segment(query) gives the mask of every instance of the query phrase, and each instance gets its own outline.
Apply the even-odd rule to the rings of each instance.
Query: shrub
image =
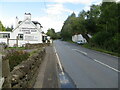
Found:
[[[93,43],[98,46],[102,47],[106,41],[108,41],[111,37],[110,33],[106,32],[97,32],[99,33],[95,34],[91,40],[91,43]]]
[[[108,32],[104,32],[106,31],[102,32],[99,32],[93,36],[93,37],[90,41],[90,45],[93,46],[97,47],[110,51],[118,53],[120,53],[120,49],[119,45],[120,41],[120,34],[116,33],[118,34],[112,34]]]
[[[21,63],[23,61],[28,59],[26,58],[28,58],[30,54],[28,52],[20,50],[16,50],[12,49],[14,50],[9,50],[8,49],[7,54],[5,59],[9,59],[10,69],[12,71],[14,67]]]

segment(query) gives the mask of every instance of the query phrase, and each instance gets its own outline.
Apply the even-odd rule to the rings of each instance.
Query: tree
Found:
[[[101,29],[107,32],[110,32],[114,34],[116,31],[117,33],[118,23],[117,25],[118,21],[118,8],[116,3],[114,2],[103,2],[101,6],[101,12],[100,19],[99,23],[101,24]]]
[[[0,31],[6,31],[6,30],[1,21],[0,22]]]
[[[120,44],[120,24],[119,26],[120,20],[120,15],[119,11],[120,7],[120,3],[116,3],[115,0],[110,0],[113,2],[104,2],[108,0],[103,0],[102,4],[98,5],[91,5],[90,10],[86,11],[84,11],[84,10],[79,13],[78,17],[73,13],[69,16],[68,17],[65,21],[61,30],[61,36],[63,39],[64,40],[71,40],[72,35],[78,34],[82,34],[84,38],[86,38],[90,46],[98,47],[101,48],[105,49],[109,51],[120,53],[119,42]],[[89,40],[87,34],[87,33],[92,34],[92,39]]]
[[[7,26],[6,31],[12,31],[13,29],[13,25],[10,26],[12,27],[8,27]]]
[[[97,31],[91,40],[91,45],[92,45],[108,50],[113,52],[120,53],[119,42],[120,44],[120,33],[118,29],[119,29],[118,26],[118,22],[120,17],[119,16],[119,12],[118,12],[119,10],[118,5],[114,2],[103,2],[101,6],[100,7],[101,13],[98,20],[98,27],[100,27],[98,33]]]
[[[88,10],[86,14],[87,14],[86,24],[86,28],[89,33],[94,34],[99,31],[98,25],[98,21],[100,16],[101,11],[100,10],[100,5],[93,5],[90,7],[90,8],[89,12]]]
[[[52,27],[50,30],[49,28],[46,34],[52,38],[50,39],[56,39],[56,34],[54,29]]]
[[[74,24],[74,20],[77,20],[75,19],[76,17],[76,16],[74,12],[69,16],[68,17],[64,23],[64,24],[61,30],[61,35],[64,40],[68,40],[71,39],[72,36],[75,29],[73,30],[72,24]]]

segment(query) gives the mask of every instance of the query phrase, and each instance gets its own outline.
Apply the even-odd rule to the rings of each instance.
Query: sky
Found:
[[[101,0],[0,0],[0,22],[1,20],[3,24],[5,27],[9,26],[10,28],[12,24],[15,28],[15,21],[16,15],[20,21],[24,20],[24,13],[31,13],[31,17],[32,21],[36,21],[40,22],[43,27],[42,30],[45,32],[47,32],[48,29],[51,28],[55,29],[56,32],[60,31],[62,27],[64,22],[70,14],[74,12],[76,15],[76,16],[78,15],[80,11],[85,10],[85,11],[89,10],[90,6],[93,4],[99,4],[103,1]]]

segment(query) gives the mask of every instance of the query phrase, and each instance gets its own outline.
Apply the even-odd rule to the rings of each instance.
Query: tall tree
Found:
[[[118,23],[117,25],[118,21],[118,12],[119,14],[117,4],[114,2],[103,2],[101,6],[101,11],[100,20],[99,24],[100,23],[102,28],[100,29],[106,31],[106,32],[110,32],[114,34],[116,31],[117,33]]]
[[[100,10],[100,5],[92,5],[90,8],[89,12],[88,10],[87,13],[86,26],[86,28],[89,33],[93,34],[97,32],[98,32],[99,28],[98,30],[98,22],[100,15],[101,11]]]
[[[64,23],[64,24],[61,30],[61,35],[65,41],[66,40],[71,39],[73,31],[72,24],[74,24],[73,20],[75,20],[76,16],[74,12],[73,12],[67,19]]]

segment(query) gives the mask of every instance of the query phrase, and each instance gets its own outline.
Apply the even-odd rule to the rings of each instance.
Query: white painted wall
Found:
[[[34,24],[31,20],[31,18],[30,20],[31,16],[25,15],[25,19],[22,23],[21,21],[21,24],[16,27],[12,32],[8,32],[10,33],[10,39],[17,39],[18,34],[23,34],[23,40],[18,40],[18,45],[19,47],[26,43],[30,43],[33,44],[38,43],[42,43],[42,33],[40,32],[42,32],[41,28],[35,25]],[[12,47],[16,44],[16,40],[9,40],[9,46]],[[4,42],[7,43],[7,38],[0,38],[0,42]],[[1,33],[3,33],[2,31]],[[27,18],[28,17],[30,18]]]
[[[3,42],[7,44],[7,38],[0,38],[0,43],[4,43]]]
[[[18,42],[20,47],[22,44],[28,43],[32,43],[30,44],[37,43],[42,43],[42,32],[41,34],[42,30],[33,24],[30,20],[27,20],[18,27],[20,28],[15,29],[12,34],[11,39],[13,39],[17,38],[18,34],[23,34],[23,40],[19,40]]]
[[[0,38],[0,43],[4,43],[3,42],[7,44],[7,38]],[[0,34],[3,33],[3,34],[6,33],[10,34],[10,37],[12,32],[0,32]]]

